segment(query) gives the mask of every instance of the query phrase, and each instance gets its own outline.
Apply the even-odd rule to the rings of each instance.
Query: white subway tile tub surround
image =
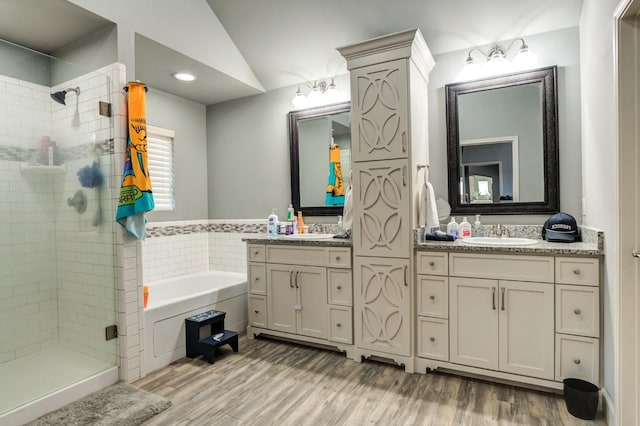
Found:
[[[246,249],[246,244],[241,240],[245,233],[213,232],[209,232],[209,269],[216,270],[234,272],[246,273],[247,266]]]

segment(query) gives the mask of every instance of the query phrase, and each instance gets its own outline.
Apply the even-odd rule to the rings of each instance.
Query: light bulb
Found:
[[[330,84],[324,94],[327,100],[327,103],[334,103],[339,101],[340,99],[340,93],[337,89],[334,80],[332,79]]]
[[[293,97],[292,102],[293,106],[297,108],[303,108],[307,106],[308,105],[308,101],[306,96],[301,91],[300,87],[299,86],[295,96]]]
[[[465,64],[460,72],[460,77],[463,81],[467,80],[471,80],[479,77],[481,73],[481,68],[479,64],[475,60],[469,56]]]
[[[529,49],[527,45],[524,45],[520,50],[516,56],[513,61],[513,66],[515,70],[524,70],[533,68],[537,66],[537,55]]]
[[[316,106],[322,103],[322,92],[320,88],[321,87],[318,87],[317,83],[314,82],[312,89],[307,98],[310,106]]]

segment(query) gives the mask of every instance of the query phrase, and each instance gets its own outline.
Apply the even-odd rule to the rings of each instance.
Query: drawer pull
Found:
[[[579,315],[581,314],[581,310],[579,309],[575,309],[574,312],[575,315]]]
[[[340,286],[339,284],[336,288],[338,289],[336,290],[341,290],[342,288],[341,284]]]
[[[255,277],[254,281],[257,281],[255,282],[259,281],[259,277]]]
[[[430,261],[429,264],[429,266],[433,267],[435,266],[435,262],[434,261]]]
[[[341,327],[343,325],[341,323],[337,323],[336,325],[337,327]]]
[[[432,342],[435,342],[435,337],[430,337],[430,339],[428,339]]]
[[[573,269],[575,270],[573,271],[575,275],[580,275],[581,271],[582,270],[575,268],[577,269]]]
[[[256,314],[259,314],[260,311],[258,310],[254,310],[255,315]]]
[[[581,362],[582,361],[578,358],[574,358],[573,362],[577,365],[579,365]]]
[[[435,300],[435,296],[434,295],[430,295],[429,298],[431,300]]]
[[[338,263],[341,259],[341,257],[340,256],[336,256],[336,260]]]
[[[254,251],[254,256],[257,256],[259,253],[259,251]]]

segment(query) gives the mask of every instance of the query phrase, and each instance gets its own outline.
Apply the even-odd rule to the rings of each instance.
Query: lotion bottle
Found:
[[[294,209],[292,205],[293,204],[290,204],[287,210],[287,221],[293,221],[294,213]]]
[[[267,232],[268,236],[273,238],[277,237],[278,233],[278,218],[276,213],[276,209],[273,209],[271,214],[268,216],[267,227]]]
[[[463,217],[463,219],[459,226],[459,233],[460,237],[464,239],[472,237],[471,236],[471,226],[469,222],[467,221],[467,217]]]
[[[455,217],[452,216],[450,221],[447,226],[447,234],[454,236],[456,239],[458,236],[458,225],[456,221],[455,222]]]
[[[302,234],[303,232],[304,234],[304,223],[301,211],[298,211],[298,217],[297,221],[298,229],[298,233]]]

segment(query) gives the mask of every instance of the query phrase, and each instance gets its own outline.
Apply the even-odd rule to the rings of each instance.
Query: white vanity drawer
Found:
[[[266,261],[269,263],[276,263],[294,265],[326,266],[327,260],[327,251],[325,247],[289,246],[291,245],[268,245],[266,248]]]
[[[352,306],[353,302],[352,289],[352,273],[351,269],[332,269],[327,269],[328,289],[328,303],[337,305]]]
[[[329,306],[329,340],[332,341],[347,344],[353,344],[352,316],[352,309],[349,307],[343,307]]]
[[[443,252],[436,253],[432,252],[417,252],[416,259],[417,267],[417,274],[444,275],[444,276],[448,275],[448,254]]]
[[[267,327],[267,308],[266,297],[262,296],[249,294],[248,297],[248,319],[249,325],[253,326],[262,327]]]
[[[448,326],[448,321],[440,319],[418,317],[418,356],[424,358],[436,359],[445,361],[449,361],[449,349]]]
[[[599,258],[560,257],[556,257],[556,283],[579,285],[599,286]]]
[[[417,275],[417,315],[444,318],[448,318],[448,277],[433,276]]]
[[[266,295],[266,271],[264,263],[248,263],[248,277],[249,293],[260,294]]]
[[[339,248],[331,247],[327,249],[328,253],[328,267],[336,267],[351,268],[351,252],[350,248]]]
[[[510,255],[463,253],[449,253],[449,270],[451,276],[479,278],[501,279],[518,281],[541,282],[545,282],[550,283],[554,282],[554,261],[553,257],[544,256]]]
[[[579,378],[587,381],[599,386],[599,339],[558,334],[556,334],[556,380],[561,381],[566,378]]]
[[[252,244],[248,244],[247,251],[247,255],[248,261],[253,262],[265,262],[265,245]]]
[[[593,337],[599,337],[599,288],[597,287],[566,285],[556,285],[556,332],[561,333]]]

